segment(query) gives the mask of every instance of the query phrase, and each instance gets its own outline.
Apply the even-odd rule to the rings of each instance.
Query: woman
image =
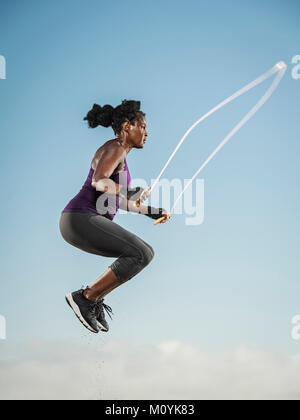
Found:
[[[64,239],[70,244],[84,251],[101,256],[117,258],[92,286],[71,293],[66,296],[66,300],[84,326],[92,332],[108,331],[109,327],[104,315],[104,308],[109,315],[112,311],[110,307],[104,304],[104,297],[114,289],[132,278],[152,261],[154,254],[152,247],[140,238],[115,223],[113,219],[119,208],[133,212],[143,214],[153,219],[164,217],[163,223],[170,219],[170,214],[161,208],[157,209],[149,206],[135,205],[138,198],[140,203],[149,197],[150,192],[139,187],[133,188],[129,187],[131,179],[125,156],[134,148],[143,149],[147,136],[145,115],[140,109],[140,101],[124,100],[115,109],[109,105],[102,107],[95,104],[84,119],[88,121],[89,127],[94,128],[100,125],[107,127],[111,126],[116,137],[102,145],[95,153],[88,176],[81,190],[68,204],[62,212],[60,220],[60,231]]]

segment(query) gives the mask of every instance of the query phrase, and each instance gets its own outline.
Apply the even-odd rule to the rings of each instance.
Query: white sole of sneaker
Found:
[[[98,320],[97,323],[101,331],[106,332],[108,332],[108,329],[103,326]]]
[[[72,309],[79,320],[88,330],[94,333],[98,333],[98,331],[94,330],[85,320],[82,315],[78,306],[74,301],[72,297],[72,294],[69,294],[65,296],[67,302]]]

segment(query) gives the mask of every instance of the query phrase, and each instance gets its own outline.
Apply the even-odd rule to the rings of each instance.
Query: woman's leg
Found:
[[[76,213],[64,213],[61,219],[60,226],[61,232],[65,240],[75,246],[87,252],[108,257],[117,257],[117,259],[102,276],[100,276],[94,284],[84,292],[85,297],[94,301],[105,296],[114,289],[130,279],[140,272],[144,267],[150,263],[153,258],[154,254],[153,248],[140,238],[113,222],[101,216]]]
[[[114,273],[111,268],[108,268],[96,281],[93,285],[89,287],[84,291],[84,295],[87,299],[95,301],[103,298],[109,293],[116,288],[127,281],[127,280],[121,283]]]
[[[103,298],[113,290],[118,287],[122,284],[129,280],[125,280],[121,284],[118,279],[114,273],[111,269],[112,268],[108,268],[108,270],[100,277],[97,280],[91,287],[85,291],[85,296],[89,299],[94,299],[98,294],[98,299],[102,299]],[[151,248],[151,252],[154,254],[152,247],[140,238],[139,238],[145,245]],[[95,293],[93,294],[88,292],[91,288]]]

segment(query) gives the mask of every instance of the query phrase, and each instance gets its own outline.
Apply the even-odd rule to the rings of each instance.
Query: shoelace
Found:
[[[103,299],[94,302],[90,301],[91,309],[91,313],[96,317],[98,317],[100,314],[104,317],[103,307],[108,311],[112,312],[112,310],[109,306],[104,304],[103,301]],[[87,287],[84,289],[84,287],[83,285],[81,290],[86,290],[89,287]],[[107,312],[109,315],[111,319],[112,319],[110,314]]]
[[[113,313],[112,308],[104,303],[103,300],[101,300],[98,302],[97,303],[99,306],[100,312],[101,310],[101,315],[103,314],[104,316],[104,314],[103,307],[109,316],[111,320],[112,318],[112,317],[110,313],[114,314]]]
[[[109,314],[112,313],[113,315],[112,309],[111,307],[103,303],[102,304],[103,308],[105,309],[111,320],[112,318],[113,317]]]
[[[101,299],[93,305],[92,306],[92,311],[96,316],[97,314],[97,310],[99,310],[102,316],[103,315],[104,317],[104,313],[103,308],[105,309],[111,320],[112,320],[112,318],[110,314],[111,313],[114,315],[111,307],[105,304],[104,304],[103,300],[105,299]],[[82,286],[82,290],[84,290],[84,286]],[[88,287],[85,288],[85,289],[86,290]]]

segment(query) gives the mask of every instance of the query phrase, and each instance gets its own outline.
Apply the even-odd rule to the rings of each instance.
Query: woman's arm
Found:
[[[116,145],[110,145],[110,147],[107,147],[102,153],[101,157],[98,162],[96,169],[95,169],[91,185],[98,191],[102,192],[106,192],[109,194],[119,195],[121,186],[110,179],[110,177],[118,166],[124,157],[124,150]]]
[[[141,205],[138,207],[136,206],[135,201],[129,200],[123,196],[120,196],[119,203],[119,208],[126,211],[130,212],[143,214],[147,214],[148,210],[148,206]]]
[[[157,208],[149,206],[140,205],[139,207],[136,206],[136,202],[131,200],[127,200],[125,197],[121,196],[119,202],[119,208],[120,208],[129,212],[139,213],[147,216],[155,220],[159,219],[159,218],[163,217],[166,219],[160,222],[165,223],[166,221],[170,219],[171,215],[170,212],[168,212],[162,208]]]

